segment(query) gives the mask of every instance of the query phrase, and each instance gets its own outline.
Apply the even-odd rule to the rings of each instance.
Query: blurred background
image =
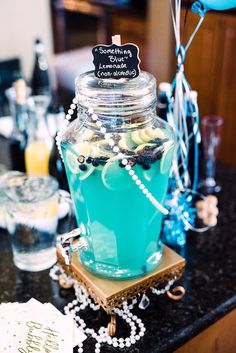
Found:
[[[112,34],[121,34],[122,43],[133,42],[140,47],[141,68],[150,72],[157,78],[158,83],[165,81],[171,82],[175,72],[175,49],[169,1],[163,0],[44,0],[37,1],[24,0],[9,0],[0,2],[0,135],[0,162],[12,169],[35,171],[31,162],[44,157],[36,156],[40,149],[44,154],[52,174],[60,173],[61,168],[54,141],[54,137],[64,117],[64,112],[69,106],[74,93],[74,79],[80,73],[93,69],[91,48],[98,43],[110,44]],[[236,87],[236,10],[222,12],[209,12],[186,57],[185,72],[192,88],[198,91],[200,115],[215,114],[224,117],[224,127],[222,133],[222,143],[218,160],[236,167],[236,151],[234,139],[236,128],[236,101],[235,97]],[[182,24],[182,35],[185,44],[198,20],[198,16],[188,11],[187,22]],[[19,166],[19,161],[14,161],[15,150],[26,152],[26,160],[24,165]],[[186,16],[186,5],[183,0],[182,19]],[[31,97],[30,103],[27,97]],[[27,98],[27,110],[25,107]]]

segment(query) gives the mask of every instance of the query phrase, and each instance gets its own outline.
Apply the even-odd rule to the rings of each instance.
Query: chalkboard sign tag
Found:
[[[120,44],[120,35],[116,35],[112,37],[113,45],[98,45],[93,48],[92,51],[94,59],[93,61],[95,68],[95,77],[102,79],[118,79],[125,78],[132,79],[138,77],[140,72],[139,63],[140,65],[139,52],[139,47],[132,43],[128,43],[123,45]]]

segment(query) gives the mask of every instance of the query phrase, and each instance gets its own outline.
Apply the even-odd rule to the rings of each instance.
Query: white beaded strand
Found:
[[[76,282],[74,286],[75,291],[76,299],[66,305],[64,309],[65,314],[72,314],[77,326],[82,330],[89,336],[96,340],[95,347],[95,353],[100,353],[101,343],[106,343],[113,346],[115,348],[120,348],[129,347],[134,344],[144,336],[146,329],[140,318],[130,312],[130,309],[137,303],[137,299],[135,297],[132,301],[132,304],[128,305],[126,301],[124,304],[123,309],[114,309],[114,313],[123,319],[130,327],[130,336],[125,338],[121,337],[122,338],[111,337],[109,336],[107,328],[101,326],[97,333],[96,333],[94,329],[86,327],[86,322],[77,314],[82,310],[84,310],[88,305],[92,310],[97,310],[101,307],[93,303],[86,290],[77,282]],[[83,343],[79,343],[77,353],[83,353]]]
[[[150,192],[145,186],[139,178],[137,174],[134,172],[132,173],[128,173],[134,182],[153,205],[156,208],[162,213],[167,216],[168,210],[162,206],[159,202]],[[111,134],[106,132],[106,128],[102,126],[102,121],[98,119],[98,115],[94,113],[94,110],[91,106],[88,110],[89,115],[90,114],[91,118],[96,124],[100,129],[100,133],[104,134],[104,138],[108,141],[108,143],[112,148],[115,153],[119,156],[120,150],[118,146],[116,145],[114,140],[112,139]],[[62,161],[64,161],[61,149],[61,138],[70,120],[72,115],[73,115],[78,103],[78,98],[82,98],[77,96],[73,100],[68,111],[68,114],[66,114],[65,125],[63,130],[58,131],[56,138],[56,142]],[[121,162],[125,167],[126,171],[130,172],[132,167],[128,164],[128,160],[124,157]]]
[[[102,343],[105,343],[114,347],[122,349],[126,347],[129,348],[138,341],[145,335],[146,329],[141,319],[131,312],[131,311],[138,302],[137,297],[133,298],[130,302],[126,301],[123,302],[123,308],[114,308],[113,313],[123,319],[130,328],[130,336],[118,338],[109,336],[108,329],[102,326],[96,333],[94,329],[88,327],[83,319],[79,315],[80,311],[81,311],[88,307],[95,311],[100,309],[100,305],[95,304],[85,288],[78,282],[74,280],[75,299],[73,300],[64,307],[65,314],[70,314],[72,315],[77,326],[79,328],[88,336],[89,336],[96,340],[94,353],[100,353]],[[151,288],[152,293],[158,295],[162,295],[166,293],[174,283],[177,278],[175,275],[166,285],[163,289]],[[65,271],[59,265],[55,265],[50,271],[50,275],[52,279],[57,280],[61,274],[65,274]],[[79,343],[77,353],[83,353],[83,343]]]

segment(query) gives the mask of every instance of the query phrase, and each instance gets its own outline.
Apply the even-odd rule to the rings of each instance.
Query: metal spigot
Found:
[[[89,246],[87,239],[84,237],[80,237],[81,230],[78,227],[70,232],[66,233],[60,236],[59,244],[58,246],[61,252],[61,253],[65,260],[65,265],[70,265],[72,257],[72,253],[82,249],[87,250]]]

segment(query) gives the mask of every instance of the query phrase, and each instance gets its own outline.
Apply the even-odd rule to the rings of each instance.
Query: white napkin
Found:
[[[34,352],[43,353],[47,352],[68,353],[73,352],[73,347],[86,339],[84,333],[75,326],[72,315],[64,315],[51,304],[49,303],[43,304],[34,299],[32,299],[25,304],[15,303],[0,304],[0,352],[9,353],[17,352],[22,353]]]

